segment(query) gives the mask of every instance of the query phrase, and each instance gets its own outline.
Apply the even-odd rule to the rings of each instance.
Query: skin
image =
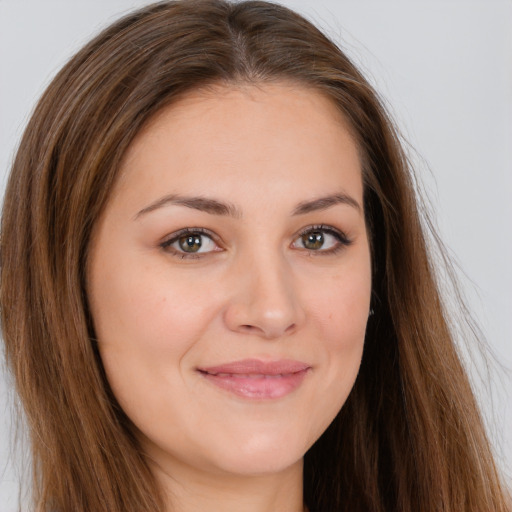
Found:
[[[314,91],[284,83],[258,86],[221,87],[192,93],[159,114],[136,138],[126,155],[116,187],[95,232],[89,263],[88,293],[102,361],[115,396],[134,426],[155,474],[169,498],[169,510],[192,511],[301,511],[303,456],[336,416],[351,390],[360,365],[371,291],[370,251],[364,218],[361,169],[357,148],[343,119],[328,99]],[[270,361],[292,359],[310,365],[301,384],[288,395],[275,399],[247,399],[213,385],[197,368],[217,365],[248,358]],[[185,258],[176,233],[185,228],[205,228],[212,238],[200,233],[201,251]],[[159,201],[169,195],[206,198],[229,204],[230,212],[199,210],[197,202],[185,204]],[[296,212],[299,205],[332,195],[344,196],[345,202],[313,203],[309,211]],[[303,230],[323,235],[323,242],[312,250],[302,236]]]

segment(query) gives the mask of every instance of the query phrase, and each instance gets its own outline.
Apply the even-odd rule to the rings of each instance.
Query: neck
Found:
[[[273,512],[277,510],[281,512],[304,512],[303,497],[303,482],[302,478],[303,464],[302,459],[292,466],[277,473],[261,475],[236,475],[218,472],[200,472],[195,468],[191,468],[180,464],[179,468],[173,468],[172,473],[153,463],[152,469],[164,491],[167,502],[165,512],[205,512],[238,512],[242,510],[246,512]]]

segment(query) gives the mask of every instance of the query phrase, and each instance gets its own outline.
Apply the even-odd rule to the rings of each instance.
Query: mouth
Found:
[[[281,398],[291,393],[298,388],[311,368],[308,364],[299,361],[285,360],[267,362],[254,359],[249,359],[212,367],[197,368],[198,372],[210,383],[237,396],[248,399],[267,400]]]

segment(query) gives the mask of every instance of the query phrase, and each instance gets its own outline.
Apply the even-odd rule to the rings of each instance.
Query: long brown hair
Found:
[[[95,224],[108,200],[124,152],[144,124],[157,112],[190,90],[215,84],[290,82],[315,89],[333,100],[350,124],[362,154],[366,217],[371,237],[373,268],[373,314],[369,320],[362,364],[353,390],[336,419],[305,456],[304,500],[312,511],[506,511],[507,503],[473,394],[456,351],[436,281],[418,208],[409,166],[396,133],[373,89],[338,47],[302,17],[283,7],[256,0],[234,4],[219,0],[190,0],[158,3],[131,14],[106,29],[70,60],[45,91],[26,129],[15,160],[5,196],[1,232],[1,313],[7,359],[26,413],[34,463],[34,504],[39,512],[154,512],[163,510],[162,497],[126,417],[109,389],[98,354],[85,292],[88,247]]]

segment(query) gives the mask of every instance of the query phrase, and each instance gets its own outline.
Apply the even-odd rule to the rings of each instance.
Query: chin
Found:
[[[216,466],[223,472],[240,475],[253,476],[280,473],[297,464],[302,464],[303,457],[309,446],[304,443],[300,443],[293,439],[281,440],[272,439],[264,435],[255,435],[244,442],[237,445],[233,443],[228,450],[224,450],[221,454],[213,455],[217,460]]]

